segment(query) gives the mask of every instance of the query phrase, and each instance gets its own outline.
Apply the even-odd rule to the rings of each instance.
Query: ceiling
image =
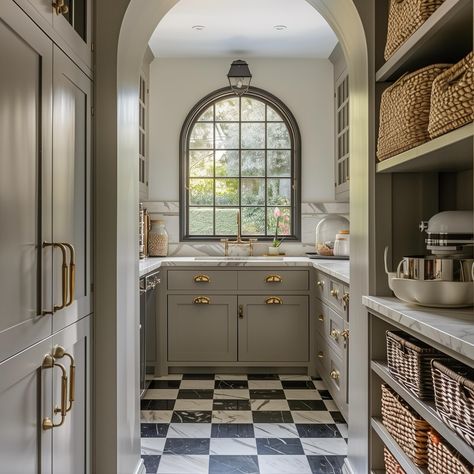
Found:
[[[149,45],[156,57],[241,57],[318,58],[327,58],[337,43],[337,39],[331,28],[318,12],[305,0],[180,0],[165,16],[155,30],[150,39]],[[286,29],[275,29],[279,25],[286,26]]]

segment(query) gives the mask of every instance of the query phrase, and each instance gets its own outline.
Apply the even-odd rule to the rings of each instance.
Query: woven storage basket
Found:
[[[429,435],[428,442],[428,470],[430,474],[474,474],[474,467],[447,443],[439,434],[432,430]]]
[[[474,369],[454,360],[446,361],[440,361],[434,360],[432,363],[432,371],[436,409],[442,420],[472,447],[474,448]]]
[[[388,366],[391,375],[401,383],[406,388],[422,400],[432,400],[434,397],[431,370],[431,360],[435,358],[446,358],[446,356],[432,347],[401,331],[386,331],[387,356]]]
[[[379,160],[383,160],[424,143],[430,139],[428,129],[432,83],[436,77],[451,65],[445,64],[435,64],[403,76],[384,91],[381,98],[379,131],[377,149],[377,156]]]
[[[385,470],[386,474],[406,474],[389,450],[384,445],[384,458]]]
[[[428,130],[431,138],[436,137],[474,121],[474,56],[472,51],[468,56],[447,70],[442,73],[433,81],[430,113]]]
[[[424,23],[445,0],[391,0],[390,2],[387,32],[387,38],[384,55],[385,61]]]
[[[394,392],[387,385],[382,384],[382,416],[383,424],[401,448],[417,466],[423,467],[427,465],[427,441],[430,425],[415,412]]]

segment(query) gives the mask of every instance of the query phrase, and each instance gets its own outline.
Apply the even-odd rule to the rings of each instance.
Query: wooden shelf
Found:
[[[474,464],[474,450],[461,439],[457,434],[444,424],[438,415],[432,402],[421,401],[391,376],[386,363],[379,361],[371,361],[371,369],[386,383],[396,392],[424,419],[443,437],[462,455],[472,464]]]
[[[441,172],[460,171],[473,168],[473,150],[474,124],[471,123],[462,127],[452,131],[414,148],[378,163],[376,166],[377,173],[387,173],[398,172],[402,173],[411,172]]]
[[[376,73],[377,82],[393,81],[407,71],[412,71],[430,64],[456,61],[472,50],[472,0],[446,0],[414,34],[400,47]]]
[[[404,470],[406,474],[428,474],[428,470],[417,467],[404,452],[383,425],[381,420],[377,418],[371,418],[371,425],[383,443],[389,450]]]

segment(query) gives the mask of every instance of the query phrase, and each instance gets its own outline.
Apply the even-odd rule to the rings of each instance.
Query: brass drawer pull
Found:
[[[282,298],[278,297],[270,297],[265,300],[265,303],[268,305],[276,304],[281,305],[283,304],[283,302]]]
[[[51,369],[55,367],[60,368],[62,374],[61,379],[61,406],[54,409],[54,413],[60,413],[61,419],[59,423],[55,423],[53,419],[48,417],[44,418],[42,422],[42,426],[43,430],[49,430],[61,426],[64,422],[67,412],[67,399],[68,379],[67,375],[66,370],[62,364],[57,363],[52,355],[48,354],[44,357],[42,364],[42,369]]]
[[[324,288],[325,282],[323,281],[317,281],[317,286],[321,288]]]
[[[319,351],[317,357],[321,359],[325,358],[324,357],[324,353],[323,351]]]
[[[198,296],[200,297],[195,297],[193,300],[193,304],[206,304],[206,305],[210,304],[210,298],[203,296]]]
[[[73,403],[75,399],[75,369],[76,369],[74,357],[64,349],[64,347],[58,345],[54,348],[53,355],[54,359],[59,359],[65,357],[69,358],[70,362],[69,369],[69,404],[66,411],[68,412],[72,409]]]
[[[324,316],[325,315],[321,314],[318,316],[318,320],[322,322],[324,321]]]
[[[345,329],[347,330],[342,331],[340,334],[340,336],[344,338],[344,342],[347,342],[349,339],[349,330]]]
[[[61,304],[53,306],[53,312],[59,311],[68,306],[68,280],[69,276],[67,260],[67,249],[65,245],[61,243],[53,243],[43,242],[43,248],[47,247],[60,248],[62,256],[61,279],[61,287],[62,291]]]
[[[66,4],[65,6],[64,0],[57,0],[53,2],[52,1],[52,6],[55,11],[56,14],[58,15],[62,14],[66,14],[69,12],[69,8]]]
[[[268,275],[265,279],[266,282],[269,283],[281,283],[282,281],[282,277],[279,275]]]
[[[69,249],[70,253],[69,272],[69,298],[66,306],[70,306],[73,302],[75,298],[75,262],[76,258],[75,254],[75,250],[72,244],[66,243],[62,243],[65,247]]]
[[[338,371],[334,369],[330,372],[330,376],[333,380],[337,380],[339,379],[340,375],[339,371]]]
[[[350,294],[348,293],[344,293],[342,298],[343,304],[344,309],[347,309],[348,305],[349,307]]]
[[[210,281],[210,277],[204,274],[202,274],[194,276],[194,282],[199,283],[209,283]]]
[[[330,336],[336,341],[338,341],[339,336],[341,335],[339,331],[336,329],[332,329],[330,332]]]
[[[335,297],[333,298],[338,298],[339,293],[338,290],[332,289],[330,292],[331,296]]]

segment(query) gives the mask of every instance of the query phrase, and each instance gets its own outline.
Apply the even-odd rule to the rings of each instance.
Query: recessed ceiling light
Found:
[[[282,31],[287,29],[288,27],[286,25],[280,24],[279,25],[275,25],[274,28],[275,30]]]
[[[205,28],[205,26],[203,25],[194,25],[193,24],[192,29],[199,31],[206,29]]]

